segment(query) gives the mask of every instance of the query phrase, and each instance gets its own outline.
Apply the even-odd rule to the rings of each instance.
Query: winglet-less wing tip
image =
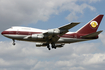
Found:
[[[67,30],[72,28],[77,25],[81,23],[79,22],[73,22],[71,23],[70,23],[61,27],[58,28],[61,29],[67,29]]]

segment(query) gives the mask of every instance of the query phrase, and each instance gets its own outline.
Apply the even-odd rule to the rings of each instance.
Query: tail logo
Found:
[[[89,24],[94,28],[96,28],[98,24],[96,21],[93,21]]]

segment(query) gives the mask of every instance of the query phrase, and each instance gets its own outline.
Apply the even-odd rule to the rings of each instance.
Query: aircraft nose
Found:
[[[3,35],[7,33],[5,32],[4,30],[1,34]]]

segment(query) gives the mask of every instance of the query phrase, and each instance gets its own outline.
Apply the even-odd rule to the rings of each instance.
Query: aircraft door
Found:
[[[19,34],[19,30],[17,28],[16,34],[18,35]]]

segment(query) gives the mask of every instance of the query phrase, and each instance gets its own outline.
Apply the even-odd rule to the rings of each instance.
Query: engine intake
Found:
[[[45,43],[36,43],[36,47],[47,46],[47,44]]]
[[[59,48],[63,47],[64,44],[55,44],[55,47]]]

